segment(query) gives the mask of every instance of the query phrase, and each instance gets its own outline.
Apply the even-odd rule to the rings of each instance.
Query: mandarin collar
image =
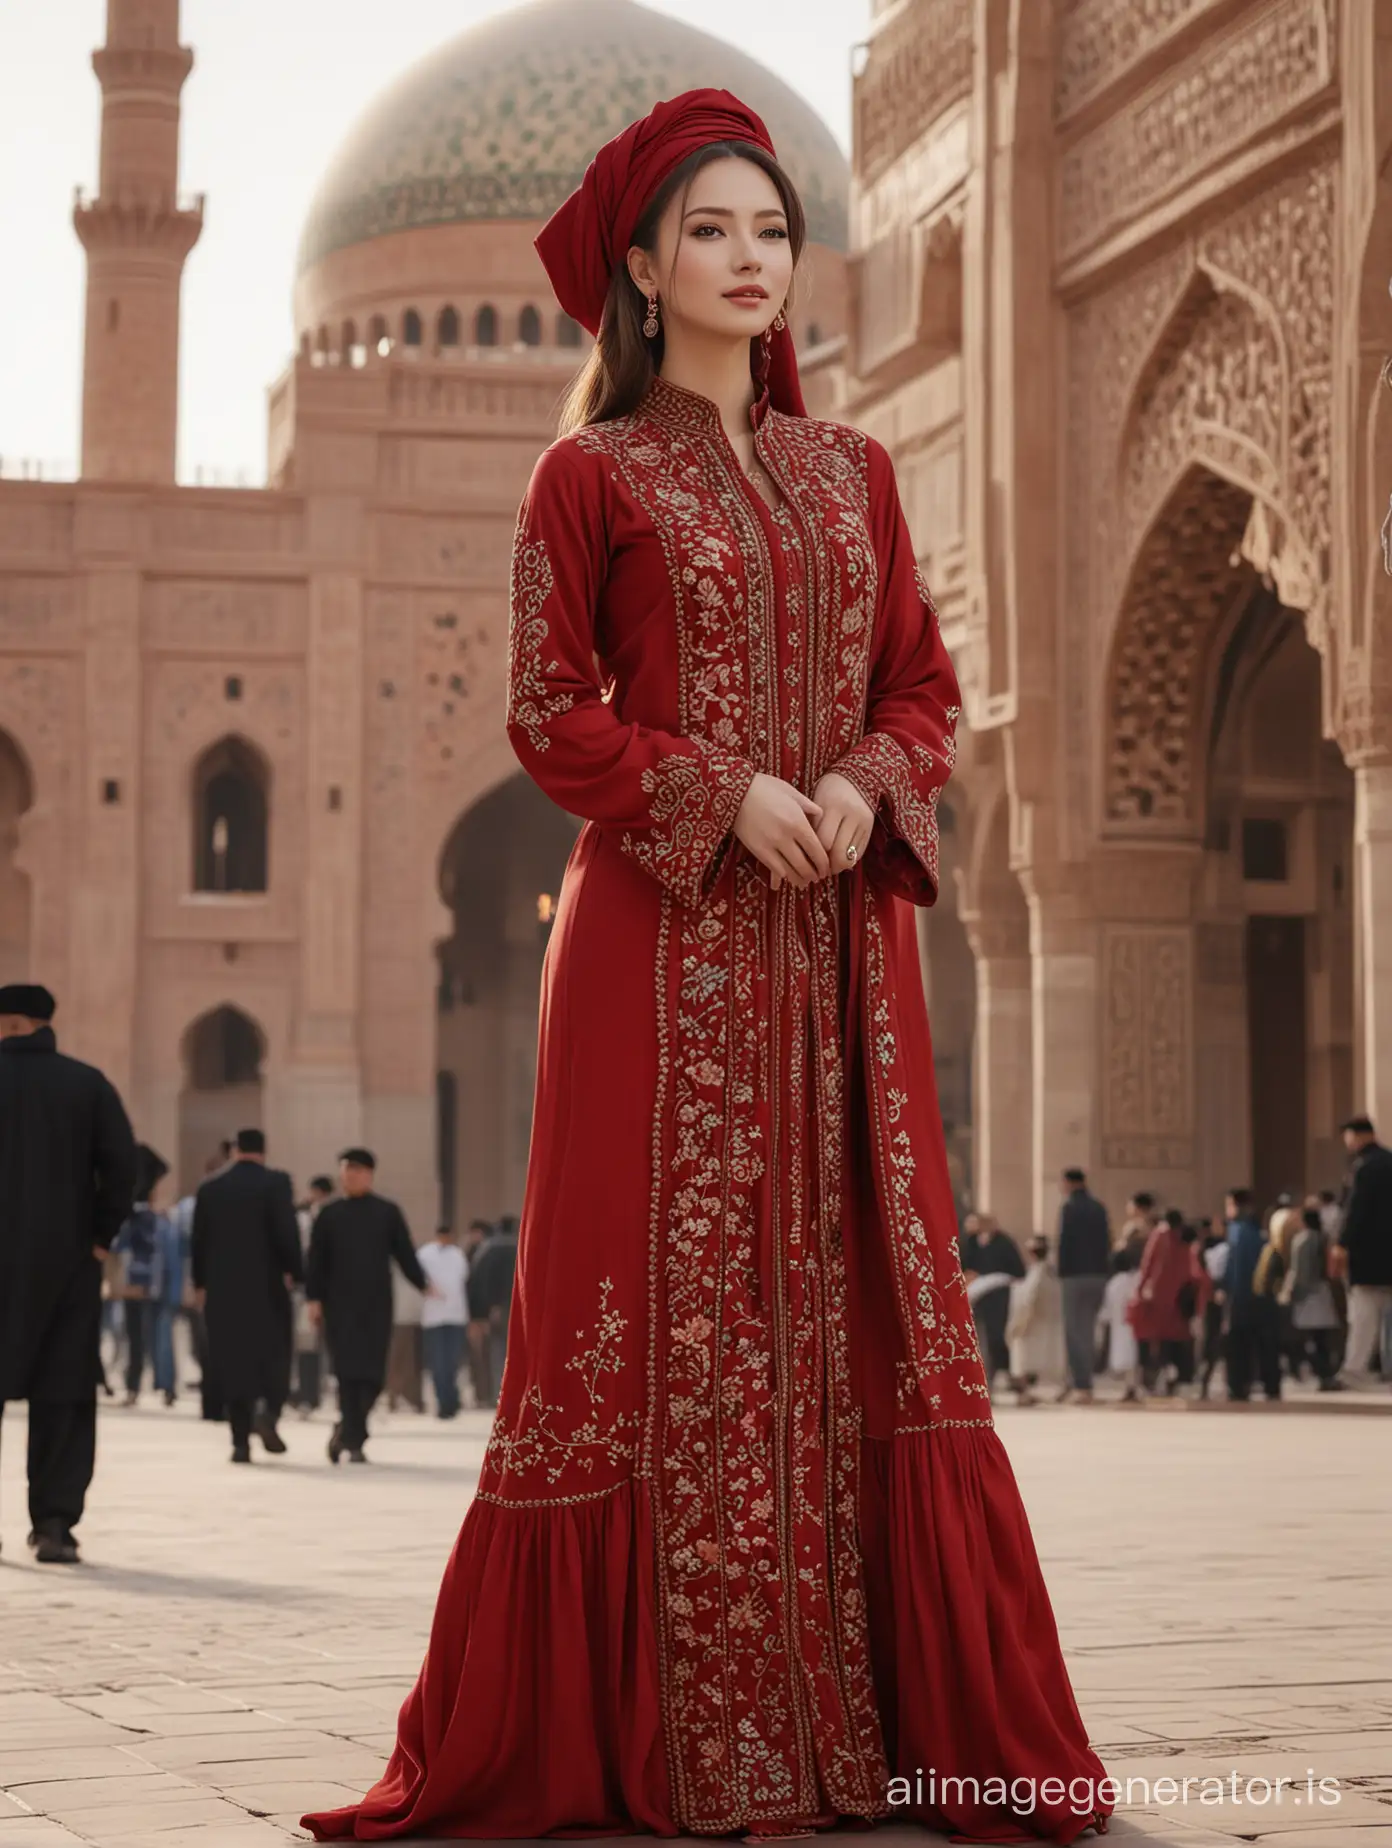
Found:
[[[666,427],[686,433],[697,432],[717,436],[724,431],[719,409],[712,399],[675,384],[658,374],[653,380],[641,404],[642,411]],[[770,406],[769,391],[764,384],[750,409],[750,425],[756,432],[761,428]]]

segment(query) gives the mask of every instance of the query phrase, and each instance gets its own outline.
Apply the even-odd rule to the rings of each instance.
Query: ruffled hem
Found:
[[[646,1497],[639,1484],[627,1484],[589,1501],[521,1508],[475,1498],[445,1570],[424,1665],[400,1713],[397,1745],[382,1777],[359,1804],[301,1819],[317,1840],[375,1840],[420,1835],[450,1838],[574,1838],[641,1833],[675,1836],[659,1716],[655,1627],[650,1599],[652,1540]]]
[[[994,1842],[1045,1839],[1068,1844],[1113,1812],[1103,1766],[1090,1747],[1068,1676],[1034,1543],[1011,1465],[994,1427],[981,1425],[865,1439],[862,1452],[862,1542],[874,1678],[892,1782],[892,1820],[923,1824],[963,1840]]]
[[[400,1715],[397,1747],[381,1779],[359,1804],[302,1818],[319,1841],[425,1836],[450,1839],[676,1835],[661,1723],[653,1584],[652,1528],[645,1484],[632,1483],[589,1501],[526,1508],[474,1500],[444,1575],[426,1660]],[[1109,1813],[1102,1766],[1089,1747],[1060,1651],[1057,1630],[1013,1472],[995,1430],[983,1424],[864,1441],[861,1518],[872,1662],[891,1781],[886,1821],[919,1823],[970,1842],[1073,1841]],[[1057,1801],[1044,1801],[1050,1779],[1062,1780]]]

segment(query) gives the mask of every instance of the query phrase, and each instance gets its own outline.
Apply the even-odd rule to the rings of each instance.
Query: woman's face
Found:
[[[730,156],[709,162],[670,202],[659,225],[657,252],[630,251],[629,272],[645,296],[658,293],[661,316],[669,329],[684,324],[694,332],[733,338],[763,335],[785,303],[791,285],[794,261],[785,212],[774,180],[751,161]]]

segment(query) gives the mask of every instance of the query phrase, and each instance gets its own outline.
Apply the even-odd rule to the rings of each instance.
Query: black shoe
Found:
[[[69,1528],[49,1528],[42,1532],[30,1531],[28,1541],[38,1563],[52,1563],[73,1564],[81,1562],[76,1539]]]
[[[250,1464],[252,1460],[249,1442],[244,1444],[234,1444],[230,1459],[233,1463],[242,1464]]]
[[[253,1430],[262,1443],[267,1452],[273,1454],[284,1454],[287,1450],[287,1446],[277,1430],[274,1420],[268,1414],[262,1414],[254,1421]]]
[[[175,1405],[176,1401],[176,1394],[173,1390],[168,1390],[163,1394],[164,1402],[167,1407],[171,1407]]]
[[[354,1449],[348,1451],[348,1459],[351,1463],[364,1464],[369,1461],[364,1451],[360,1448]]]
[[[341,1423],[335,1423],[329,1438],[327,1446],[327,1455],[330,1462],[335,1465],[339,1463],[343,1448],[342,1428]]]

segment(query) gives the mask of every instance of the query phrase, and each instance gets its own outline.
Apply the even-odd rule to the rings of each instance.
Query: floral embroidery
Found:
[[[843,911],[836,882],[773,894],[754,856],[730,852],[729,830],[754,774],[764,769],[810,792],[821,772],[861,746],[880,572],[870,529],[866,439],[854,430],[768,413],[755,444],[784,501],[770,516],[740,474],[713,404],[660,382],[635,413],[574,437],[653,527],[667,564],[678,643],[677,725],[685,746],[641,772],[648,824],[614,830],[619,847],[664,885],[654,964],[658,1076],[653,1112],[647,1370],[640,1417],[613,1414],[626,1329],[599,1327],[567,1364],[591,1400],[565,1410],[538,1385],[520,1395],[484,1459],[513,1489],[555,1484],[566,1502],[609,1491],[582,1485],[615,1467],[645,1476],[652,1506],[661,1702],[676,1821],[691,1833],[773,1828],[828,1805],[866,1818],[887,1813],[887,1768],[870,1663],[859,1527],[862,1415],[853,1381],[843,1215],[846,1193]],[[965,1372],[976,1348],[959,1276],[936,1275],[925,1226],[895,1018],[882,973],[864,996],[866,1087],[897,1305],[901,1428],[984,1422]],[[534,739],[547,725],[546,634],[524,628],[535,592],[526,563],[517,576],[519,721]],[[947,767],[922,746],[928,765],[904,755],[898,796],[928,804]]]
[[[515,536],[512,561],[509,636],[507,724],[524,728],[535,750],[544,752],[550,744],[544,729],[552,720],[572,707],[573,696],[553,690],[548,677],[555,672],[559,663],[543,659],[549,630],[542,611],[554,587],[554,575],[544,541],[529,537],[520,523]]]
[[[728,849],[731,828],[756,772],[745,759],[729,756],[702,739],[691,740],[699,748],[693,756],[671,752],[656,767],[643,770],[640,780],[643,790],[651,796],[651,827],[644,831],[623,830],[619,838],[620,848],[669,886],[687,904],[701,903],[718,880]]]
[[[915,740],[906,750],[894,736],[884,732],[868,732],[852,750],[830,767],[854,785],[874,811],[886,803],[889,822],[895,833],[907,844],[936,887],[939,874],[939,829],[937,813],[941,787],[950,770],[955,747],[954,733],[949,730],[947,746],[939,756]],[[955,723],[956,710],[949,709],[949,724]]]
[[[941,1276],[914,1188],[917,1164],[910,1099],[901,1082],[893,1081],[899,1067],[899,1035],[895,1029],[896,1002],[887,982],[884,939],[876,893],[867,883],[861,887],[866,949],[864,1018],[866,1038],[876,1051],[866,1068],[872,1116],[879,1132],[871,1138],[877,1154],[877,1177],[881,1206],[889,1222],[901,1327],[910,1343],[910,1353],[896,1363],[898,1404],[905,1417],[916,1413],[929,1426],[992,1424],[989,1395],[961,1268],[952,1254]],[[896,1429],[918,1429],[918,1424],[902,1424]]]
[[[588,1412],[566,1431],[557,1427],[575,1415],[563,1405],[546,1399],[540,1384],[534,1381],[519,1400],[514,1418],[500,1410],[494,1418],[480,1475],[484,1483],[495,1473],[501,1487],[506,1478],[540,1470],[548,1483],[558,1482],[569,1465],[590,1474],[598,1461],[626,1463],[636,1456],[641,1418],[637,1412],[609,1411],[604,1388],[608,1378],[619,1373],[625,1364],[621,1350],[628,1319],[611,1306],[612,1278],[601,1280],[599,1313],[587,1347],[573,1353],[564,1369],[579,1376],[588,1404]],[[586,1330],[576,1330],[575,1341],[585,1340]]]

